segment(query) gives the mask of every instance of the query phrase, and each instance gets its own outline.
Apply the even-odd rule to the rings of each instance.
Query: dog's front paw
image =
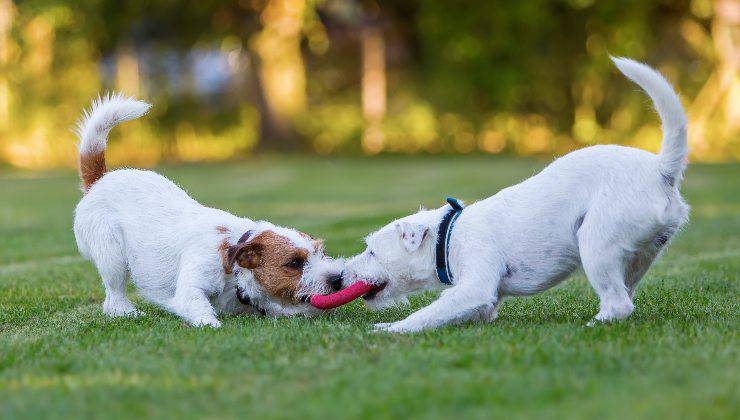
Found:
[[[393,324],[394,323],[377,323],[375,324],[374,324],[372,329],[371,332],[374,333],[385,332],[387,328]]]
[[[193,322],[192,325],[196,327],[210,327],[216,329],[217,329],[221,327],[221,323],[218,319],[214,318],[203,318],[205,319],[200,319]]]
[[[401,333],[411,333],[421,331],[422,328],[419,328],[407,322],[403,321],[399,321],[391,323],[383,323],[375,324],[372,332],[378,332]]]
[[[138,310],[129,304],[129,305],[108,306],[104,306],[103,310],[104,314],[110,317],[129,317],[133,318],[146,315],[143,311]]]

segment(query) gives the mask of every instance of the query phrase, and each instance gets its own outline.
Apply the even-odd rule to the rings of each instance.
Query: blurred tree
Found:
[[[690,125],[690,140],[693,153],[704,158],[722,159],[722,153],[732,147],[731,141],[739,142],[740,132],[740,3],[736,1],[720,0],[715,2],[713,11],[695,7],[694,13],[712,16],[710,32],[705,31],[703,27],[692,20],[685,20],[682,26],[683,36],[694,49],[696,53],[708,61],[716,61],[716,66],[689,107]]]
[[[382,123],[386,112],[386,65],[385,61],[386,49],[384,38],[379,5],[374,2],[367,2],[364,6],[361,33],[362,73],[362,83],[361,90],[363,114],[365,122],[362,144],[363,150],[373,154],[382,151],[384,139]]]
[[[261,113],[262,140],[259,145],[260,150],[289,150],[298,148],[300,143],[290,121],[306,109],[306,78],[301,49],[302,30],[308,4],[303,0],[269,0],[261,11],[260,18],[262,25],[261,31],[252,37],[251,44],[254,51],[251,62],[253,66],[252,75]]]
[[[10,33],[15,9],[11,0],[0,0],[0,135],[8,129],[10,100],[8,75],[10,58]]]
[[[12,164],[31,167],[72,165],[76,156],[68,129],[90,97],[107,88],[144,96],[155,104],[152,116],[114,132],[109,156],[114,160],[152,164],[162,159],[185,160],[222,159],[261,150],[314,150],[320,152],[406,152],[553,154],[594,143],[621,143],[655,151],[660,145],[660,131],[653,114],[645,112],[645,101],[614,69],[607,54],[625,55],[657,65],[679,88],[687,103],[694,160],[740,159],[740,87],[738,42],[740,22],[740,2],[729,0],[626,0],[619,2],[584,0],[532,0],[520,2],[372,0],[219,0],[204,2],[80,0],[0,0],[0,153]]]
[[[364,152],[374,154],[381,152],[384,146],[383,120],[387,111],[386,75],[386,52],[384,18],[379,4],[373,0],[358,1],[354,0],[328,2],[322,9],[326,20],[337,26],[334,37],[337,42],[347,41],[354,46],[353,52],[359,50],[360,58],[359,78],[361,105],[363,121],[363,131],[361,139],[361,147]],[[339,36],[345,39],[338,41]]]

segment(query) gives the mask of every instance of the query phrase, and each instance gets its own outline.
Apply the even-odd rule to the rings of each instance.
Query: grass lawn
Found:
[[[641,283],[636,296],[636,309],[629,321],[590,328],[583,326],[597,312],[598,300],[582,275],[536,297],[507,299],[495,324],[449,328],[413,335],[369,334],[371,323],[397,320],[435,299],[435,293],[417,296],[410,306],[370,313],[358,302],[319,317],[276,319],[229,316],[220,330],[190,328],[174,316],[134,298],[148,316],[136,319],[107,319],[100,310],[105,291],[92,264],[79,258],[71,229],[73,208],[80,196],[76,174],[71,172],[31,173],[7,170],[0,172],[0,418],[115,417],[368,418],[372,417],[475,418],[740,418],[739,298],[740,246],[740,165],[690,166],[683,189],[692,208],[691,221]],[[223,165],[168,167],[161,170],[205,204],[255,218],[266,218],[325,238],[330,253],[350,255],[362,249],[362,236],[393,218],[414,211],[419,205],[436,206],[449,194],[471,201],[487,196],[536,172],[545,162],[499,158],[398,158],[372,159],[309,158],[263,159]]]

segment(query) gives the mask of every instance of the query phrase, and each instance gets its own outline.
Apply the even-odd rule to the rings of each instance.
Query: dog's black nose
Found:
[[[339,274],[335,274],[331,275],[327,278],[327,282],[328,284],[333,290],[338,291],[342,289],[343,283],[343,277],[341,273]]]

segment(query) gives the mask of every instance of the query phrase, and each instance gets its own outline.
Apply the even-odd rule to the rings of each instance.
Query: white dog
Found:
[[[220,327],[216,313],[265,313],[271,316],[318,313],[307,302],[310,294],[323,294],[337,289],[341,283],[342,262],[325,256],[321,242],[303,233],[262,221],[254,221],[201,205],[168,179],[154,172],[131,169],[106,172],[105,151],[108,133],[116,124],[142,116],[151,108],[149,104],[119,95],[109,96],[94,102],[90,111],[85,113],[78,126],[80,158],[79,167],[85,194],[75,210],[74,231],[80,253],[95,263],[104,284],[106,295],[103,307],[105,314],[112,316],[139,315],[125,293],[126,280],[129,276],[145,298],[180,316],[193,325]]]
[[[594,320],[599,321],[623,320],[633,312],[632,297],[639,281],[670,239],[688,219],[689,208],[679,192],[688,153],[685,114],[678,97],[663,77],[648,66],[623,58],[612,58],[621,72],[644,89],[652,99],[662,121],[664,134],[661,152],[657,155],[638,149],[612,145],[588,147],[559,158],[538,174],[487,199],[461,209],[456,201],[437,210],[424,210],[391,223],[366,237],[367,249],[347,262],[344,281],[348,283],[363,279],[378,286],[364,298],[371,307],[384,307],[412,292],[450,285],[436,301],[398,322],[376,325],[376,329],[394,332],[411,332],[469,321],[490,321],[496,318],[498,308],[504,296],[533,294],[554,287],[581,266],[600,299],[600,309]]]

